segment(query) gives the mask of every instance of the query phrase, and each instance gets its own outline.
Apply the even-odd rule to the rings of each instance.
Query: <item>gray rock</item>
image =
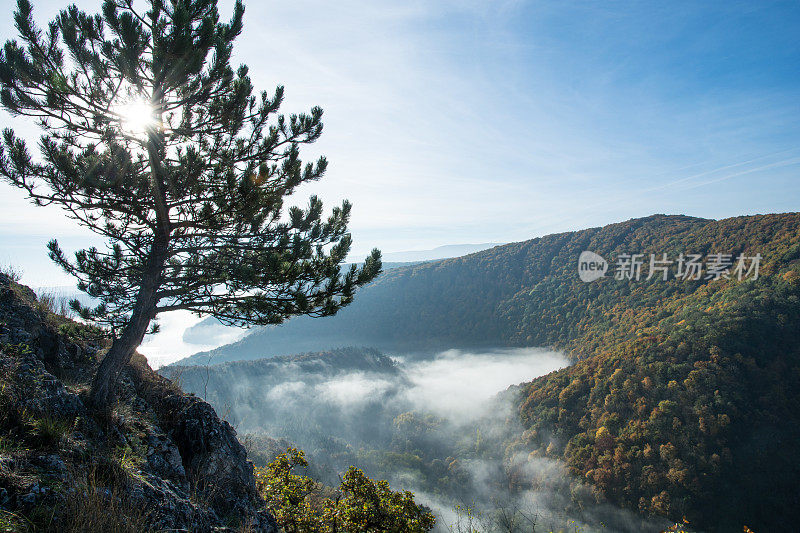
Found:
[[[149,471],[163,478],[168,479],[174,482],[185,490],[189,487],[185,469],[183,465],[179,449],[171,439],[162,433],[150,433],[147,438],[147,462]]]
[[[96,488],[103,499],[120,498],[133,503],[144,512],[150,529],[202,532],[229,531],[228,522],[250,525],[250,532],[277,533],[277,524],[256,492],[252,466],[232,427],[217,416],[212,407],[197,397],[185,395],[145,365],[131,366],[123,374],[117,393],[125,414],[118,412],[112,417],[89,410],[79,396],[64,386],[60,376],[78,377],[85,382],[94,370],[96,355],[104,347],[101,342],[77,342],[61,334],[35,305],[35,296],[28,288],[12,284],[7,276],[0,274],[0,375],[13,384],[13,411],[35,417],[52,416],[69,422],[66,438],[43,453],[20,456],[0,456],[0,505],[13,512],[29,512],[33,506],[43,503],[54,509],[65,509],[64,503],[82,489],[81,479],[96,475],[101,466],[100,478],[108,483],[123,476],[124,482]],[[132,464],[141,471],[131,473],[129,461],[122,468],[116,455],[120,449],[136,455]],[[20,343],[27,344],[28,350],[17,349]]]

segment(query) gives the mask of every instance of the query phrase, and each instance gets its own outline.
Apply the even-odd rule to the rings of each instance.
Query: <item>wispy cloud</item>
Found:
[[[356,256],[377,245],[386,251],[427,248],[449,243],[513,241],[665,211],[715,218],[758,212],[794,210],[800,199],[800,189],[786,187],[795,177],[800,125],[797,31],[800,27],[800,7],[788,4],[630,4],[609,4],[507,1],[434,2],[381,0],[373,2],[282,1],[248,2],[244,30],[235,50],[235,60],[248,64],[257,88],[270,90],[279,83],[286,84],[286,112],[298,112],[318,104],[326,110],[325,134],[305,155],[327,154],[332,164],[325,179],[300,189],[294,202],[303,204],[307,195],[317,193],[330,205],[348,197],[354,204],[352,223]],[[18,223],[31,208],[4,186],[0,206],[8,214],[0,223],[6,243],[12,234],[50,232],[55,235],[78,235],[59,213],[44,212],[29,226]],[[46,20],[62,5],[54,0],[35,2],[40,20]],[[2,35],[13,35],[10,17],[0,18]],[[43,261],[42,255],[20,257],[21,262]],[[230,13],[231,0],[221,2],[223,17]],[[100,3],[93,0],[78,3],[90,9]]]

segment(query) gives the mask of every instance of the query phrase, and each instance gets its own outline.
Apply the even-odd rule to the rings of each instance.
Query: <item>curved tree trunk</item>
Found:
[[[164,143],[163,131],[152,128],[148,132],[147,152],[150,164],[150,186],[153,197],[157,225],[135,303],[129,320],[120,337],[114,340],[111,347],[102,361],[93,379],[90,395],[90,404],[100,409],[107,407],[112,396],[120,372],[128,363],[137,347],[141,344],[150,322],[155,316],[155,312],[158,301],[156,294],[163,280],[163,268],[166,261],[171,229],[169,218],[169,210],[165,202],[163,176],[161,169],[161,154]],[[151,101],[160,118],[160,113],[163,103],[163,93],[160,87],[156,87]]]
[[[90,395],[90,403],[97,408],[103,408],[107,406],[112,396],[120,372],[130,360],[136,348],[140,345],[147,330],[150,320],[143,313],[141,318],[128,324],[120,337],[114,340],[111,347],[103,358],[93,379]]]
[[[90,395],[90,402],[95,408],[102,409],[107,407],[112,396],[121,370],[127,365],[136,349],[141,343],[151,321],[154,317],[157,304],[156,292],[161,284],[167,248],[167,240],[157,238],[153,241],[147,267],[144,273],[131,316],[121,335],[114,340],[111,347],[103,359],[93,379]]]

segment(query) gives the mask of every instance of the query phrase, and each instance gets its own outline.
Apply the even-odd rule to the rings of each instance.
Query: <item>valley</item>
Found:
[[[436,406],[464,381],[457,372],[436,371],[437,360],[430,354],[452,353],[460,361],[466,354],[549,346],[571,364],[536,375],[517,374],[495,387],[505,402],[502,407],[487,401],[489,427],[480,428],[482,445],[490,448],[507,485],[520,494],[541,482],[526,478],[530,463],[553,460],[572,480],[578,479],[593,502],[631,511],[638,516],[688,521],[700,530],[723,531],[742,525],[766,531],[791,518],[793,486],[800,477],[792,458],[798,455],[799,361],[800,215],[789,213],[716,220],[660,215],[510,244],[458,258],[392,268],[363,290],[358,300],[333,318],[291,320],[285,325],[256,329],[232,344],[194,355],[175,364],[194,377],[190,389],[200,394],[199,379],[211,368],[209,399],[223,412],[257,412],[238,419],[243,429],[281,402],[232,394],[240,380],[222,369],[267,364],[274,355],[361,345],[389,354],[412,354],[429,360],[434,395],[416,390],[417,406],[412,403],[382,416],[382,427],[334,425],[339,434],[322,446],[310,441],[310,450],[324,448],[320,465],[335,465],[337,454],[401,485],[405,467],[381,465],[374,452],[354,450],[392,447],[392,423],[402,411],[414,412],[423,403],[422,415],[447,418]],[[678,257],[681,253],[762,256],[757,279],[705,276],[690,280],[669,276],[648,276],[648,264],[641,278],[618,279],[611,274],[591,283],[578,279],[578,258],[585,249],[606,257],[635,253]],[[383,412],[385,398],[408,388],[409,373],[364,375],[342,387],[350,393],[360,390],[373,401],[360,406],[360,415]],[[266,433],[303,439],[314,426],[314,406],[308,405],[278,418],[303,430],[294,432],[268,425]],[[459,456],[451,450],[474,448],[478,424],[460,428],[443,458]],[[319,398],[320,393],[295,383],[283,390],[292,395]],[[336,421],[342,409],[322,409]]]
[[[412,491],[418,501],[431,507],[437,519],[436,531],[444,532],[466,527],[469,520],[482,531],[524,531],[533,523],[548,530],[570,527],[569,531],[662,531],[668,524],[664,521],[643,521],[631,513],[595,502],[590,492],[558,461],[542,458],[526,463],[525,474],[514,482],[537,486],[523,491],[511,488],[501,451],[521,429],[513,412],[518,383],[531,380],[569,365],[563,354],[539,348],[494,349],[473,352],[458,350],[388,356],[372,348],[339,348],[332,351],[202,366],[167,366],[160,372],[180,385],[183,390],[202,396],[235,427],[256,466],[265,466],[291,446],[305,451],[311,477],[332,486],[348,465],[356,465],[371,477],[388,480],[394,489]],[[573,494],[582,492],[581,497],[573,501]]]

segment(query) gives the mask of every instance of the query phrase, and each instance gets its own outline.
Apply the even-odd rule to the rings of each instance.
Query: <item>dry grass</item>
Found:
[[[41,291],[36,291],[36,306],[39,311],[46,314],[53,314],[69,318],[73,318],[75,314],[69,303],[69,299],[54,292],[45,290]]]
[[[136,481],[128,472],[129,467],[123,455],[122,460],[100,457],[94,464],[68,465],[69,483],[58,487],[58,492],[64,499],[53,508],[52,503],[43,502],[24,514],[0,510],[0,532],[29,533],[52,531],[67,533],[102,532],[106,533],[139,533],[148,532],[148,514],[141,504],[131,499],[130,485]],[[5,483],[16,483],[14,479],[23,480],[19,475],[5,473]]]
[[[140,533],[150,531],[147,527],[147,512],[129,498],[126,486],[129,481],[127,474],[120,465],[112,461],[91,466],[88,471],[73,472],[74,485],[67,493],[62,517],[58,521],[59,530],[68,533],[75,533],[91,531],[113,533]]]
[[[28,431],[37,447],[54,447],[59,445],[67,435],[71,434],[73,421],[61,418],[51,415],[46,415],[39,418],[32,418],[28,423]]]
[[[21,279],[23,274],[22,270],[12,265],[0,265],[0,274],[8,276],[11,281],[15,282],[19,282]]]
[[[6,510],[0,509],[0,533],[22,533],[34,530],[34,525],[26,518]]]

